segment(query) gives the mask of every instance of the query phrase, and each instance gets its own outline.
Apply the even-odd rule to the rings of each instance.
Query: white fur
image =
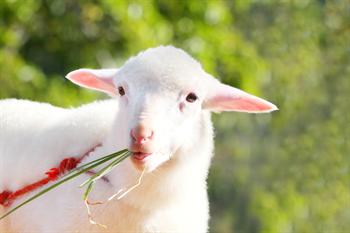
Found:
[[[208,201],[206,189],[206,180],[213,149],[213,131],[209,111],[201,108],[209,91],[217,82],[204,72],[199,64],[184,52],[171,46],[166,46],[148,50],[131,59],[113,75],[112,81],[115,87],[123,85],[127,95],[110,100],[101,101],[70,109],[57,108],[50,105],[21,100],[12,99],[0,101],[0,192],[5,189],[14,190],[43,177],[44,172],[56,165],[65,157],[79,156],[97,144],[103,144],[86,158],[86,162],[130,146],[130,130],[142,122],[153,129],[155,133],[154,143],[151,148],[154,152],[145,164],[146,173],[141,185],[120,200],[115,199],[103,205],[92,207],[92,213],[97,222],[107,225],[107,229],[89,224],[87,214],[82,199],[82,190],[77,186],[89,177],[85,174],[51,192],[19,210],[12,215],[0,222],[0,232],[129,232],[207,232],[209,215]],[[108,175],[109,183],[99,180],[90,196],[91,200],[105,200],[121,188],[129,187],[136,183],[141,171],[135,166],[129,157]],[[188,103],[184,100],[189,92],[195,91],[199,98],[196,103]],[[4,208],[0,206],[0,215],[4,212]],[[21,202],[23,198],[15,202],[13,206]],[[180,112],[179,104],[184,105]]]

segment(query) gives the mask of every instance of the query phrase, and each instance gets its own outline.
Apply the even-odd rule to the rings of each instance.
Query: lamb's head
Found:
[[[202,114],[209,111],[235,111],[259,113],[277,110],[276,106],[264,100],[219,82],[204,71],[199,63],[182,50],[170,46],[149,49],[128,60],[120,69],[102,69],[98,70],[86,69],[79,69],[68,74],[67,78],[81,86],[102,91],[118,98],[120,103],[120,113],[118,122],[125,122],[121,125],[117,125],[115,130],[125,136],[125,146],[134,153],[131,159],[136,168],[151,171],[168,160],[180,150],[188,150],[201,137],[200,132]]]

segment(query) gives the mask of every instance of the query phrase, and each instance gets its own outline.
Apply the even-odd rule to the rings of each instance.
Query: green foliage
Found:
[[[69,71],[82,67],[98,68],[119,66],[130,56],[141,50],[161,44],[173,44],[186,50],[200,60],[207,71],[225,82],[268,99],[280,108],[279,112],[268,115],[251,115],[236,113],[226,113],[214,116],[217,130],[216,143],[216,152],[209,178],[209,190],[212,211],[211,232],[346,232],[350,230],[350,177],[349,136],[350,58],[350,23],[349,4],[347,0],[331,1],[304,0],[290,1],[264,0],[240,0],[236,1],[206,0],[179,1],[175,0],[92,0],[88,1],[50,0],[5,0],[0,2],[0,98],[26,98],[39,101],[47,101],[59,106],[75,106],[104,96],[97,93],[77,88],[63,78]]]

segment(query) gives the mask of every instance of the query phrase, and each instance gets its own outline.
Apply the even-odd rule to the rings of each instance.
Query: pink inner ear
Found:
[[[81,70],[77,70],[68,74],[67,77],[70,80],[74,83],[87,88],[102,91],[111,94],[115,94],[116,92],[112,79],[113,78],[101,78],[88,71]]]
[[[229,111],[248,112],[255,113],[270,112],[278,109],[274,104],[267,101],[257,97],[235,88],[222,84],[218,84],[218,85],[214,92],[207,100],[204,107],[214,111]]]
[[[268,112],[274,110],[275,110],[275,106],[270,103],[256,97],[237,97],[239,98],[222,96],[223,97],[218,97],[212,100],[215,102],[215,108],[221,109],[219,110],[221,111],[232,111],[253,112]]]

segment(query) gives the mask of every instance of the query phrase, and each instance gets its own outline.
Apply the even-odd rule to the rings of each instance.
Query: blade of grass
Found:
[[[83,195],[83,200],[86,201],[88,197],[88,196],[92,189],[94,184],[94,182],[91,182],[85,191]]]
[[[111,159],[116,157],[129,151],[126,149],[125,149],[117,152],[115,152],[113,153],[102,157],[98,159],[94,160],[82,165],[77,167],[70,171],[66,174],[63,176],[61,177],[63,178],[69,175],[78,170],[80,170],[85,167],[90,166],[88,165],[93,164],[102,160],[104,160],[108,158],[112,158]]]
[[[124,150],[117,152],[103,157],[99,159],[92,161],[77,168],[70,172],[66,175],[61,178],[61,180],[52,185],[27,199],[23,202],[1,216],[0,219],[1,220],[20,208],[25,205],[46,193],[64,183],[96,167],[118,156],[122,156],[124,154],[129,154],[127,150]]]
[[[102,177],[108,173],[117,165],[123,160],[130,155],[130,153],[126,153],[119,156],[115,158],[117,159],[114,160],[109,164],[103,168],[80,185],[79,187],[82,187],[86,185],[92,183],[90,182],[94,182]]]
[[[87,180],[82,183],[82,184],[78,186],[81,187],[82,187],[100,178],[111,170],[115,164],[114,165],[115,160],[114,160],[106,166],[104,167],[99,171],[93,175]]]

